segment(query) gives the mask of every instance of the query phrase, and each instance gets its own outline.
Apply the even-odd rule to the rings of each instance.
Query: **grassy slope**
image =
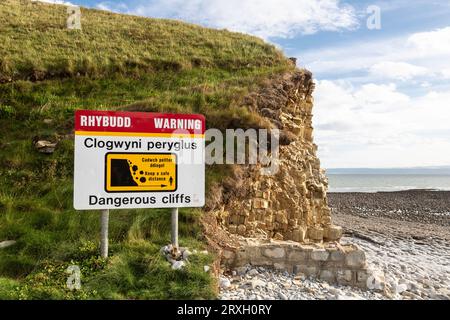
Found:
[[[15,0],[3,0],[0,4],[0,200],[0,241],[11,239],[18,240],[15,246],[0,250],[0,298],[67,298],[71,299],[110,298],[148,299],[153,298],[210,298],[214,296],[214,285],[210,275],[203,272],[203,265],[211,263],[212,256],[196,256],[185,271],[171,271],[159,253],[159,248],[169,242],[169,213],[165,210],[113,210],[110,223],[111,257],[107,262],[98,258],[99,212],[77,212],[72,208],[73,140],[68,136],[72,131],[74,110],[81,108],[184,112],[198,112],[206,115],[208,127],[252,127],[264,125],[258,116],[239,106],[239,100],[270,75],[286,71],[291,67],[283,56],[273,47],[256,38],[240,34],[208,29],[173,21],[142,18],[82,9],[82,31],[66,30],[66,7]],[[181,245],[202,249],[204,245],[198,220],[201,210],[182,210],[180,220]],[[82,270],[83,290],[73,293],[65,289],[66,275],[63,271],[71,264],[78,264]],[[31,140],[36,136],[61,141],[53,155],[37,154]],[[226,175],[226,168],[207,168],[207,183]]]

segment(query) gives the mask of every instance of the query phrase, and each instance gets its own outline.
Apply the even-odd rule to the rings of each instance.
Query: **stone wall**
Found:
[[[260,175],[260,166],[245,166],[228,186],[224,188],[224,204],[216,213],[220,224],[233,234],[250,237],[258,237],[266,239],[291,240],[302,243],[338,240],[342,234],[342,228],[332,225],[326,194],[327,180],[324,172],[320,167],[320,162],[316,155],[317,147],[313,142],[312,113],[313,100],[312,93],[314,88],[311,73],[305,70],[298,70],[266,85],[260,92],[250,95],[245,102],[248,108],[257,112],[271,123],[272,127],[280,130],[280,148],[279,171],[274,175]]]
[[[236,269],[246,265],[270,267],[276,270],[285,271],[299,275],[300,274],[310,277],[314,277],[332,283],[355,286],[366,289],[374,282],[379,280],[374,278],[368,270],[366,262],[365,253],[354,245],[340,245],[336,243],[329,243],[326,245],[302,244],[290,241],[270,241],[262,242],[261,240],[248,238],[241,240],[240,247],[233,249],[229,248],[223,251],[222,258],[222,263],[229,269]]]

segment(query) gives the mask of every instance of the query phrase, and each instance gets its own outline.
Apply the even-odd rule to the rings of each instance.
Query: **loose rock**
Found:
[[[34,145],[39,152],[47,154],[51,154],[54,152],[57,145],[57,143],[53,143],[49,141],[43,140],[37,140]]]
[[[5,241],[0,242],[0,249],[9,247],[15,244],[17,242],[13,240],[7,240]]]

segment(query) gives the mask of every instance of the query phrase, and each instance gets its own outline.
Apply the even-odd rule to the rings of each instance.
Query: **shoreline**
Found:
[[[450,191],[441,191],[419,190],[413,190],[394,192],[360,193],[355,192],[341,193],[328,193],[328,197],[329,205],[332,211],[334,221],[344,227],[359,223],[357,218],[364,218],[367,224],[371,224],[372,220],[376,226],[376,218],[385,219],[391,219],[384,222],[387,229],[392,225],[396,225],[398,221],[405,225],[403,229],[407,230],[407,226],[413,227],[414,222],[420,225],[435,225],[437,230],[445,226],[448,230],[447,235],[450,239]],[[428,230],[431,234],[433,230]]]

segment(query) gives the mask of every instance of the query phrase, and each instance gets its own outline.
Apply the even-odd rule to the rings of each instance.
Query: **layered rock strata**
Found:
[[[235,177],[228,182],[224,182],[223,198],[227,200],[217,213],[219,223],[231,233],[243,236],[282,240],[291,240],[303,243],[311,242],[336,241],[342,236],[342,229],[332,224],[326,195],[327,187],[327,180],[316,153],[317,147],[313,141],[312,113],[314,84],[311,73],[305,70],[297,70],[267,84],[262,90],[247,97],[245,105],[269,121],[272,127],[280,130],[280,147],[277,173],[273,175],[261,175],[260,166],[250,165],[235,170]]]

